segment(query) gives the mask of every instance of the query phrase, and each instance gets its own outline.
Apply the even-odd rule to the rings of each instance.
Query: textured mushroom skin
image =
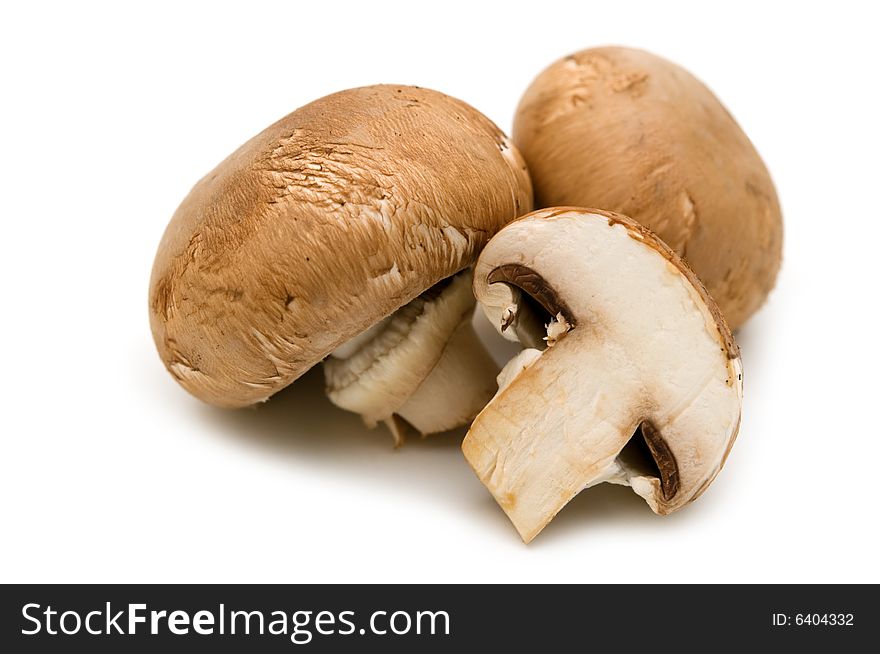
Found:
[[[761,157],[730,114],[706,86],[682,68],[644,51],[618,47],[588,49],[561,59],[542,72],[524,94],[516,114],[512,138],[527,161],[535,190],[536,207],[563,206],[598,207],[630,216],[651,229],[687,261],[711,293],[732,328],[740,326],[761,305],[774,285],[781,259],[782,219],[775,189]]]
[[[493,123],[465,103],[435,91],[407,86],[382,85],[339,92],[300,108],[247,142],[195,185],[175,213],[163,237],[154,263],[149,294],[150,322],[156,346],[168,370],[192,394],[215,405],[235,407],[262,401],[286,386],[337,347],[409,301],[435,283],[471,264],[490,237],[509,221],[532,208],[530,181],[521,157]]]

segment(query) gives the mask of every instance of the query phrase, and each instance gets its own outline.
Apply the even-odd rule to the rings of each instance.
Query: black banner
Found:
[[[834,585],[680,585],[560,586],[538,585],[477,586],[446,585],[25,585],[0,587],[0,652],[88,651],[93,652],[145,651],[278,652],[303,650],[316,652],[369,650],[430,652],[490,645],[490,651],[541,651],[557,646],[586,651],[615,644],[622,648],[651,647],[655,651],[709,651],[747,645],[799,646],[845,652],[856,651],[880,639],[877,587]]]

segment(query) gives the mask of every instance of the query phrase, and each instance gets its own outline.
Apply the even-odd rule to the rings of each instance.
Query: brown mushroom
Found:
[[[724,463],[739,429],[742,400],[741,362],[735,342],[715,303],[683,261],[650,231],[625,216],[590,209],[560,208],[535,211],[502,229],[484,249],[474,270],[474,291],[483,310],[502,335],[528,345],[499,375],[499,391],[473,422],[462,446],[464,455],[527,542],[534,538],[569,500],[584,489],[602,482],[629,485],[658,515],[676,511],[698,497],[713,480]]]
[[[218,406],[239,407],[263,401],[335,351],[328,376],[332,398],[357,366],[376,364],[396,346],[394,365],[385,365],[378,383],[394,391],[371,402],[368,421],[394,420],[394,415],[436,371],[431,388],[438,402],[453,405],[416,408],[407,418],[423,432],[442,430],[471,419],[493,393],[496,369],[467,332],[473,303],[467,271],[463,282],[449,279],[471,265],[491,235],[515,217],[531,209],[531,184],[521,157],[498,128],[468,104],[434,91],[410,86],[381,85],[344,91],[320,99],[291,113],[240,147],[194,187],[175,213],[158,248],[150,284],[149,303],[152,332],[162,360],[178,382],[196,397]],[[367,374],[359,382],[361,399],[375,390]],[[471,361],[465,375],[452,381],[463,358]],[[457,383],[473,393],[444,392]],[[416,341],[403,325],[415,326]],[[453,363],[439,365],[449,355]]]
[[[535,190],[536,207],[563,206],[599,207],[627,215],[653,230],[694,269],[720,307],[732,329],[738,327],[761,305],[774,285],[781,258],[782,218],[773,183],[757,151],[727,110],[707,87],[680,66],[643,51],[618,46],[584,50],[555,62],[535,79],[521,100],[514,123],[513,139],[527,161]]]

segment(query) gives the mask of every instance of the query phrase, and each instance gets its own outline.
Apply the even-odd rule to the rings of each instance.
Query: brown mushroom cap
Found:
[[[380,85],[343,91],[317,100],[291,113],[240,147],[194,187],[175,213],[161,241],[153,267],[149,297],[151,328],[159,352],[170,373],[193,395],[219,406],[241,406],[261,401],[295,380],[339,345],[356,336],[439,281],[471,264],[490,237],[510,220],[531,209],[531,186],[522,159],[495,125],[469,105],[435,91],[409,86]]]
[[[653,230],[689,263],[716,300],[732,329],[740,325],[761,305],[773,286],[781,262],[782,220],[774,186],[762,161],[749,139],[711,91],[683,68],[644,51],[619,47],[604,47],[582,51],[559,60],[540,74],[524,94],[515,117],[513,139],[527,161],[533,182],[537,207],[568,205],[602,208],[628,215]]]

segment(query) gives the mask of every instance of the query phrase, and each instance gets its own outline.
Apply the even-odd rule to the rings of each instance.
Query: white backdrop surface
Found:
[[[3,410],[0,416],[0,581],[190,582],[499,581],[878,582],[878,466],[880,462],[877,249],[880,245],[877,14],[870,3],[544,2],[533,3],[144,3],[139,9],[123,3],[23,3],[0,10],[0,117]],[[194,182],[240,144],[283,115],[319,96],[348,87],[384,82],[429,86],[468,101],[509,132],[518,97],[541,68],[569,52],[603,43],[643,47],[686,66],[715,91],[754,141],[775,178],[786,220],[785,260],[776,289],[761,312],[738,334],[745,367],[745,415],[737,445],[714,485],[698,502],[677,514],[659,519],[628,488],[600,487],[580,494],[531,545],[525,546],[459,453],[460,433],[414,442],[395,452],[386,433],[366,429],[323,399],[321,371],[314,371],[263,408],[233,412],[208,408],[183,392],[161,366],[149,334],[146,294],[152,259],[166,222]]]

